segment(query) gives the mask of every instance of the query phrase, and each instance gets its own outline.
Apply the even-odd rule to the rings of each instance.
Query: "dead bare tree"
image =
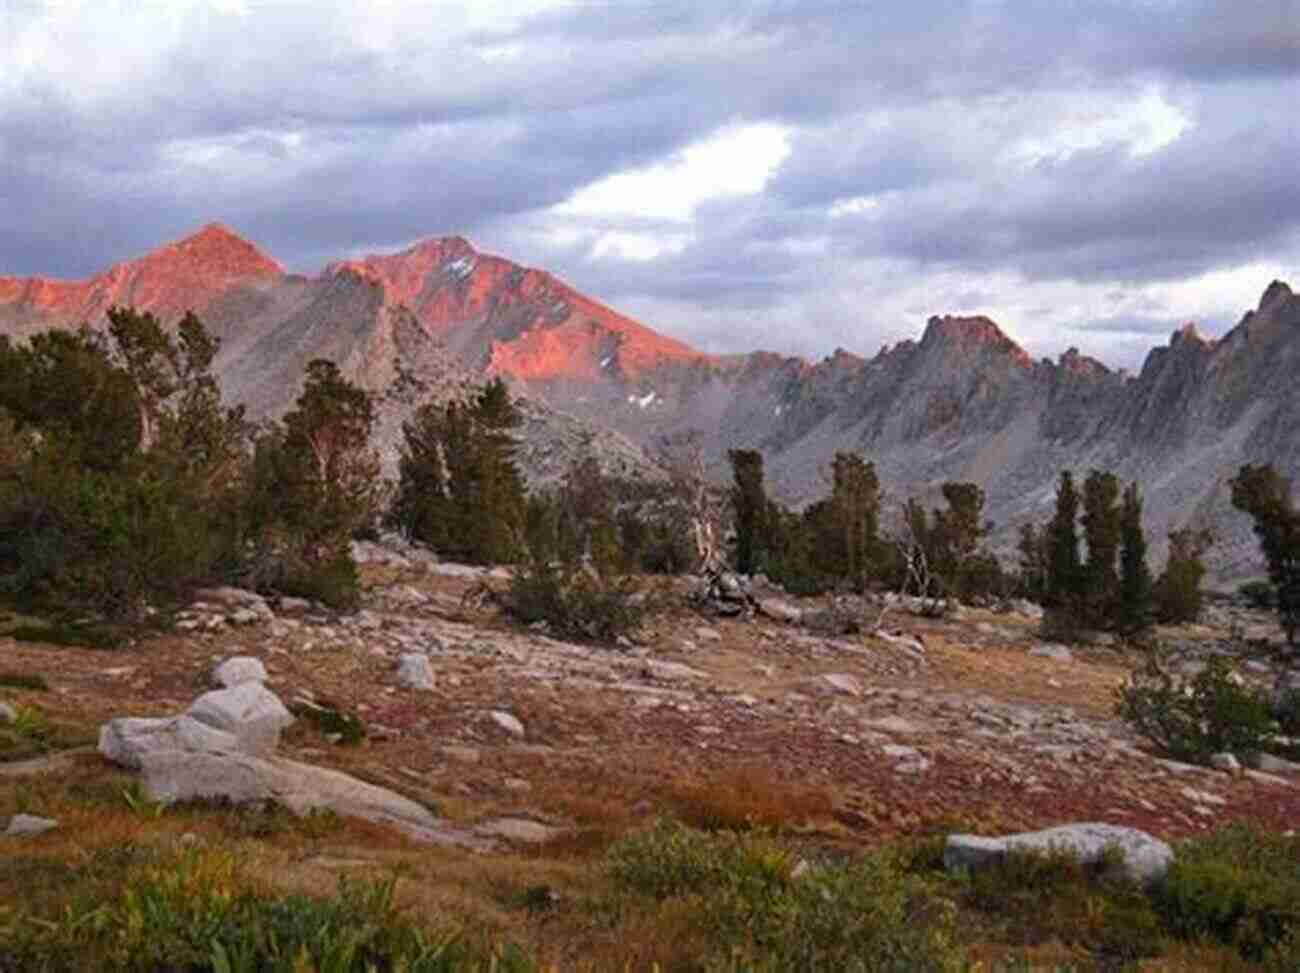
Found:
[[[921,613],[929,617],[938,617],[946,612],[946,599],[942,596],[943,578],[933,570],[926,544],[927,522],[924,508],[914,501],[909,501],[900,508],[899,527],[894,539],[906,569],[906,575],[902,592],[905,596],[911,588],[919,599]]]
[[[673,493],[684,508],[697,559],[694,573],[712,576],[723,569],[723,559],[720,543],[722,516],[722,503],[718,492],[711,488],[707,476],[702,433],[695,428],[660,438],[653,457],[669,477]]]

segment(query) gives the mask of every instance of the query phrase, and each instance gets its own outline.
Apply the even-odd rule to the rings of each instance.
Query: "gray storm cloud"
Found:
[[[600,299],[662,316],[647,323],[722,351],[763,345],[817,355],[847,340],[862,352],[922,322],[924,312],[1061,308],[1003,322],[1031,346],[1075,343],[1101,358],[1133,356],[1131,337],[1192,316],[1220,321],[1251,285],[1249,268],[1300,265],[1300,197],[1292,177],[1298,145],[1291,98],[1300,68],[1300,17],[1294,3],[947,3],[566,3],[500,19],[466,6],[391,5],[386,20],[357,18],[347,6],[228,3],[6,5],[0,23],[0,273],[82,276],[219,218],[301,271],[358,248],[391,249],[423,236],[460,233],[515,258],[544,265]],[[560,205],[602,179],[672,162],[720,132],[760,123],[780,127],[787,149],[758,189],[702,197],[684,221],[630,198],[623,213],[585,213]]]

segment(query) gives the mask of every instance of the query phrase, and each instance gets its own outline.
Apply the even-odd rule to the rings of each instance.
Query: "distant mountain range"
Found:
[[[973,480],[985,489],[998,543],[1009,548],[1018,523],[1050,517],[1056,476],[1062,468],[1104,468],[1143,483],[1149,536],[1158,556],[1166,530],[1186,524],[1211,527],[1219,536],[1213,567],[1220,582],[1261,572],[1248,520],[1228,505],[1226,481],[1243,462],[1271,462],[1288,476],[1300,471],[1300,298],[1276,281],[1234,329],[1215,342],[1187,325],[1150,353],[1137,376],[1117,372],[1071,349],[1055,361],[1032,359],[986,317],[933,317],[919,341],[904,341],[867,359],[841,350],[818,363],[764,352],[730,356],[709,356],[619,314],[546,273],[478,252],[461,237],[430,239],[398,254],[335,262],[313,277],[291,274],[249,242],[216,224],[82,282],[0,277],[0,333],[22,336],[44,328],[99,322],[112,304],[131,305],[171,321],[190,308],[224,341],[217,366],[228,396],[246,402],[255,415],[278,415],[296,398],[306,361],[328,356],[381,400],[381,439],[391,461],[403,417],[424,397],[458,394],[491,375],[505,376],[528,401],[524,462],[535,477],[552,478],[583,448],[593,448],[611,470],[651,475],[641,449],[664,433],[699,428],[722,477],[727,447],[762,448],[773,492],[794,504],[825,492],[822,473],[837,449],[857,449],[875,462],[892,499],[933,494],[944,479]]]

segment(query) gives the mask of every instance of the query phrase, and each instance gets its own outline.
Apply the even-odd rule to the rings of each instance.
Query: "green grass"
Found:
[[[502,973],[656,969],[663,973],[776,973],[780,971],[1137,971],[1155,957],[1161,970],[1300,970],[1300,855],[1296,841],[1235,827],[1179,845],[1169,877],[1145,889],[1062,854],[1010,856],[1001,866],[972,873],[943,871],[938,837],[918,839],[861,852],[763,831],[701,831],[671,820],[625,836],[597,854],[549,871],[448,858],[446,851],[401,854],[386,876],[310,885],[312,895],[280,886],[322,841],[348,843],[344,824],[329,816],[303,821],[275,808],[247,809],[207,802],[133,811],[122,806],[129,777],[76,787],[52,781],[37,789],[44,809],[57,811],[82,795],[103,819],[132,813],[139,820],[114,843],[88,849],[72,841],[64,852],[17,850],[0,876],[0,973],[22,970],[103,970],[122,973],[261,971],[498,971]],[[489,914],[455,896],[476,883]],[[177,843],[181,830],[202,834],[198,842]],[[398,908],[401,892],[422,907]]]
[[[54,751],[68,749],[93,742],[96,734],[88,728],[59,721],[51,721],[38,707],[16,706],[16,720],[8,725],[0,725],[0,763],[28,759]]]

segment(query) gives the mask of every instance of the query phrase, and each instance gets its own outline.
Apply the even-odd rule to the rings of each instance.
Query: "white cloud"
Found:
[[[829,208],[828,215],[833,218],[862,214],[878,208],[882,204],[879,195],[860,195],[836,200],[834,204]]]
[[[1161,89],[1150,85],[1135,99],[1125,98],[1122,92],[1072,93],[1059,99],[1063,104],[1047,107],[1044,130],[1025,135],[1012,144],[1003,157],[1007,162],[1028,167],[1047,162],[1064,162],[1076,153],[1116,145],[1125,147],[1130,157],[1137,158],[1158,152],[1173,143],[1196,124],[1186,109],[1170,101]]]
[[[764,123],[725,127],[708,138],[687,147],[663,163],[613,174],[577,191],[569,200],[554,209],[557,214],[568,216],[630,216],[688,223],[699,205],[711,199],[759,193],[790,152],[788,127]]]
[[[660,256],[682,252],[690,241],[687,234],[658,234],[617,231],[606,231],[596,238],[589,251],[589,259],[595,260],[610,258],[642,262],[656,259]]]

